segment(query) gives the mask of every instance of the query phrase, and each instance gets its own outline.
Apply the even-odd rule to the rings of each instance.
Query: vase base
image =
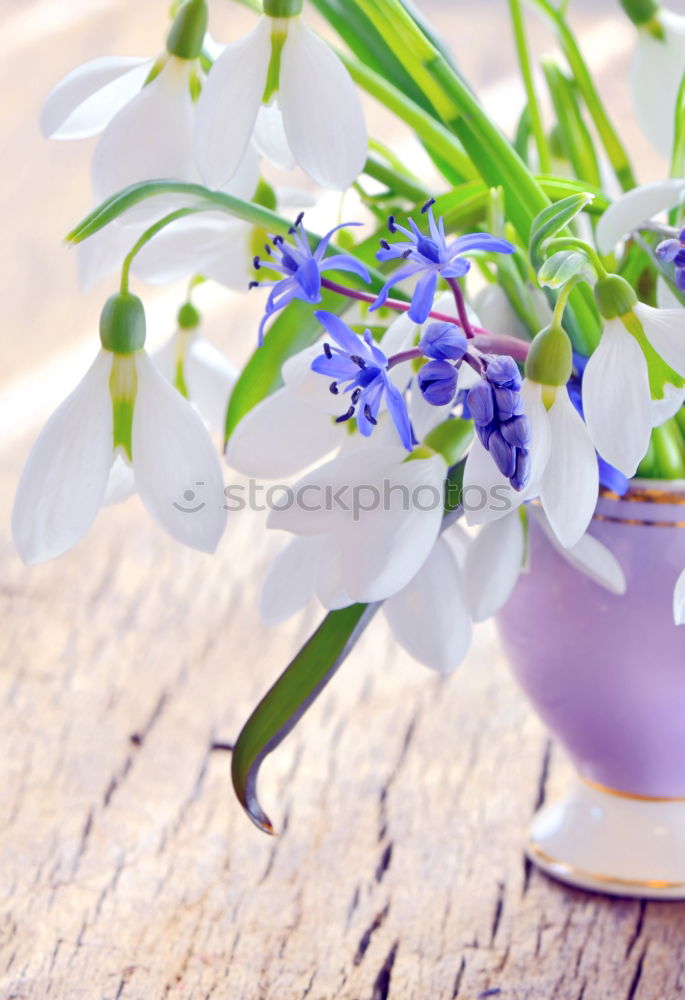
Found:
[[[531,862],[552,877],[575,887],[613,895],[655,899],[685,899],[685,800],[662,800],[623,796],[576,779],[571,790],[563,800],[542,807],[532,821],[526,853]]]

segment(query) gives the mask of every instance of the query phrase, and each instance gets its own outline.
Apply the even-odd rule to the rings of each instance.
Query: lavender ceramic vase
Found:
[[[530,521],[530,572],[523,574],[508,604],[497,617],[503,647],[519,682],[547,726],[570,755],[579,777],[563,801],[544,806],[533,819],[527,851],[532,861],[552,875],[573,885],[622,895],[685,899],[685,626],[675,627],[672,615],[673,587],[685,564],[685,484],[641,484],[622,499],[607,495],[601,497],[589,532],[610,549],[622,564],[627,580],[626,596],[614,596],[576,570],[552,547],[533,517]]]

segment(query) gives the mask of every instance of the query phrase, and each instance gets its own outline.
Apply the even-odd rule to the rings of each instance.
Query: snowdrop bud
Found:
[[[166,45],[169,54],[188,60],[199,58],[207,29],[208,19],[208,12],[206,0],[186,0],[179,10],[169,32]]]
[[[624,316],[629,313],[638,301],[635,292],[626,280],[620,276],[613,274],[601,279],[597,283],[594,290],[595,298],[601,315],[606,319],[613,319]]]
[[[621,5],[628,16],[636,25],[643,25],[653,20],[660,8],[658,3],[653,0],[620,0]]]
[[[572,346],[569,338],[560,325],[552,324],[538,333],[532,342],[525,366],[526,377],[535,382],[543,385],[556,386],[566,385],[571,375],[573,363],[572,354]]]
[[[102,346],[115,354],[125,355],[134,353],[144,346],[146,335],[146,322],[143,304],[140,299],[127,293],[119,293],[110,297],[105,304],[100,317],[100,335]]]
[[[296,16],[302,13],[303,4],[303,0],[264,0],[263,7],[264,14],[272,18],[283,18]]]
[[[199,312],[191,302],[186,302],[179,310],[177,317],[177,322],[180,329],[185,330],[192,330],[197,328],[201,322],[201,317]]]

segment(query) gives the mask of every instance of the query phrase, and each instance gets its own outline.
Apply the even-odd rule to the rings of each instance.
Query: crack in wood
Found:
[[[459,995],[462,983],[466,968],[466,960],[462,955],[459,968],[456,975],[451,996],[451,1000],[455,1000]]]
[[[550,765],[552,744],[551,739],[547,738],[545,742],[541,766],[538,778],[537,788],[535,801],[533,809],[533,815],[541,808],[546,799],[547,781],[548,781]]]
[[[629,957],[635,945],[641,936],[643,931],[647,905],[647,900],[641,900],[638,904],[638,914],[636,924],[632,934],[627,944],[625,954],[626,959]]]
[[[354,965],[359,966],[363,960],[366,953],[369,947],[373,936],[376,931],[381,928],[389,912],[389,903],[385,908],[377,914],[369,927],[364,932],[360,938],[354,960]]]
[[[498,890],[491,926],[490,945],[493,946],[500,924],[503,910],[505,890],[505,884],[502,882],[498,882]]]
[[[389,996],[391,977],[399,946],[399,940],[396,940],[393,944],[375,980],[371,1000],[386,1000]]]
[[[393,842],[390,841],[383,852],[375,872],[375,879],[376,883],[380,884],[391,863],[393,851]]]
[[[646,958],[647,948],[645,947],[638,960],[633,977],[626,995],[626,1000],[635,1000],[635,999],[642,975],[643,971],[645,956]]]

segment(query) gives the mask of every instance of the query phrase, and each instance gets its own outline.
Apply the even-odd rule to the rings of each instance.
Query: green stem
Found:
[[[124,259],[122,266],[120,291],[122,295],[128,294],[130,271],[133,261],[138,252],[168,225],[184,217],[205,210],[198,207],[186,207],[169,214],[158,221],[141,235]]]
[[[473,164],[455,137],[444,125],[432,118],[417,104],[381,76],[368,67],[341,52],[337,52],[355,82],[416,132],[427,148],[449,162],[464,179],[478,179],[478,174]]]
[[[562,288],[557,297],[553,313],[552,326],[562,326],[563,313],[568,302],[568,299],[574,287],[579,284],[582,279],[580,276],[576,275],[567,282]]]
[[[373,157],[369,157],[364,168],[364,173],[386,185],[390,190],[415,204],[423,204],[431,196],[431,192],[413,179]]]
[[[574,36],[567,24],[562,12],[556,8],[550,0],[526,0],[539,9],[551,23],[559,40],[574,77],[617,177],[624,191],[630,190],[637,185],[627,153],[605,109],[589,70]]]
[[[530,118],[531,129],[537,146],[540,172],[545,173],[551,172],[552,157],[543,122],[534,83],[520,0],[509,0],[510,13],[520,69],[528,101],[527,105]]]
[[[545,244],[545,249],[552,252],[564,249],[580,249],[589,257],[596,271],[599,278],[603,278],[607,277],[607,271],[598,253],[590,244],[583,240],[575,237],[558,237]]]

